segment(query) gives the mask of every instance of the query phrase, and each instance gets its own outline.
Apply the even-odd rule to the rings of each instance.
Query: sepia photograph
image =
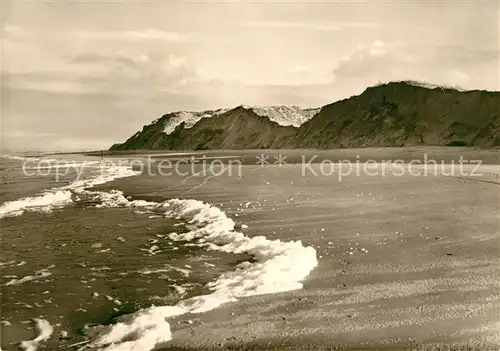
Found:
[[[0,5],[0,140],[0,351],[300,351],[315,350],[376,351],[500,351],[500,0],[4,0]]]

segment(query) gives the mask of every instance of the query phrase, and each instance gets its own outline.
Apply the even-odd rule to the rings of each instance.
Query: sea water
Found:
[[[250,237],[236,230],[234,221],[219,208],[195,199],[164,199],[157,201],[129,198],[118,189],[99,191],[92,188],[117,179],[138,176],[138,171],[122,162],[83,157],[45,164],[45,168],[34,162],[26,168],[26,158],[4,157],[0,166],[3,179],[0,212],[3,246],[0,268],[2,276],[2,349],[50,350],[60,346],[76,345],[103,350],[149,350],[172,339],[169,318],[190,313],[202,313],[247,296],[300,289],[304,280],[317,263],[315,250],[297,241],[270,240],[264,236]],[[54,172],[66,164],[70,172]],[[50,168],[54,173],[42,176],[39,172]]]

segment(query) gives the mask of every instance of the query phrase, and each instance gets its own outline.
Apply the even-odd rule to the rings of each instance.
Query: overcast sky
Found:
[[[122,141],[162,114],[178,110],[195,110],[235,106],[240,104],[257,105],[291,104],[306,107],[316,107],[360,93],[368,86],[383,81],[412,79],[472,89],[499,90],[500,5],[498,1],[358,2],[242,2],[94,1],[17,1],[4,2],[1,20],[3,100],[2,144],[4,149],[90,149],[107,148],[114,142]]]

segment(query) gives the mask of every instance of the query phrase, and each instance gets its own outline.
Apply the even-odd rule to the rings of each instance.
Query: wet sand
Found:
[[[186,315],[172,321],[173,339],[163,349],[354,349],[462,349],[469,347],[484,350],[499,349],[500,241],[498,166],[485,166],[482,177],[389,175],[373,177],[363,174],[344,177],[341,182],[334,176],[302,175],[300,165],[264,166],[247,165],[240,176],[226,174],[214,177],[198,175],[179,177],[152,177],[145,175],[116,181],[102,187],[117,188],[139,198],[170,197],[193,198],[211,203],[222,208],[234,221],[250,226],[245,231],[246,236],[264,235],[270,239],[299,240],[315,247],[318,253],[319,265],[304,283],[303,290],[247,298],[200,315]],[[196,322],[190,325],[185,322],[195,318]]]

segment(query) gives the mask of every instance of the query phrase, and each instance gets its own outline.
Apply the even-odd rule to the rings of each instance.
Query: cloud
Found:
[[[397,46],[378,40],[367,46],[362,46],[349,55],[340,60],[333,72],[335,79],[339,80],[355,78],[362,78],[366,79],[373,78],[389,80],[393,79],[400,74],[409,74],[408,65],[415,65],[416,59],[403,51]]]
[[[491,72],[498,72],[498,52],[487,50],[462,49],[458,47],[420,46],[398,45],[377,40],[367,45],[358,47],[355,51],[341,59],[333,70],[334,81],[339,85],[349,81],[357,81],[360,86],[368,86],[380,82],[407,80],[416,80],[441,85],[462,87],[466,89],[497,89],[494,80],[491,76]],[[482,85],[477,85],[478,80]]]
[[[23,33],[22,29],[18,26],[6,23],[1,29],[2,36],[9,36],[20,35]]]
[[[172,54],[167,54],[159,52],[134,55],[124,55],[120,54],[104,55],[88,54],[73,57],[72,63],[79,65],[88,72],[87,76],[87,80],[92,82],[102,89],[110,89],[114,91],[132,92],[147,91],[162,91],[169,89],[177,88],[191,82],[200,80],[200,76],[196,67],[188,62],[185,58]]]
[[[451,45],[441,45],[436,48],[434,55],[444,57],[453,62],[460,65],[481,64],[481,65],[496,64],[500,63],[500,47],[493,48],[474,48],[465,46]]]
[[[56,93],[76,93],[81,94],[94,93],[95,89],[84,82],[77,79],[72,75],[64,75],[56,73],[36,72],[31,73],[8,73],[4,74],[4,87],[10,89],[30,90],[39,91],[48,91]]]
[[[157,41],[175,42],[188,41],[193,41],[199,38],[200,34],[184,34],[176,32],[165,31],[153,29],[143,29],[145,30],[109,31],[77,31],[68,33],[69,36],[75,36],[82,39],[125,41],[142,41],[146,40]]]
[[[373,57],[382,57],[386,55],[387,55],[388,46],[382,41],[378,40],[376,40],[368,49],[368,54]]]
[[[202,36],[198,33],[181,33],[173,31],[165,31],[156,29],[128,30],[104,30],[100,31],[86,30],[77,30],[59,31],[41,32],[30,30],[11,24],[5,24],[0,31],[3,37],[9,38],[28,37],[36,38],[49,32],[52,39],[59,38],[70,38],[74,40],[95,40],[122,41],[128,41],[132,42],[141,41],[185,42],[198,41]]]
[[[460,70],[456,69],[451,69],[446,72],[448,80],[455,86],[457,86],[461,87],[467,85],[470,81],[470,76],[466,73]]]
[[[37,71],[25,72],[13,72],[4,75],[8,78],[4,82],[9,88],[43,91],[72,93],[76,94],[101,93],[112,95],[122,94],[126,96],[150,94],[160,94],[165,91],[178,89],[187,84],[201,80],[198,70],[184,58],[178,55],[152,52],[144,54],[84,54],[62,57],[63,62],[62,67],[58,69],[39,67]]]
[[[302,65],[299,65],[295,66],[290,69],[290,73],[295,74],[303,74],[311,72],[313,70],[308,66]]]
[[[306,30],[327,31],[337,31],[349,28],[370,28],[380,26],[376,23],[360,22],[310,22],[288,21],[252,21],[244,23],[244,26],[251,27],[270,28],[277,29],[281,28],[286,29],[302,29]]]

